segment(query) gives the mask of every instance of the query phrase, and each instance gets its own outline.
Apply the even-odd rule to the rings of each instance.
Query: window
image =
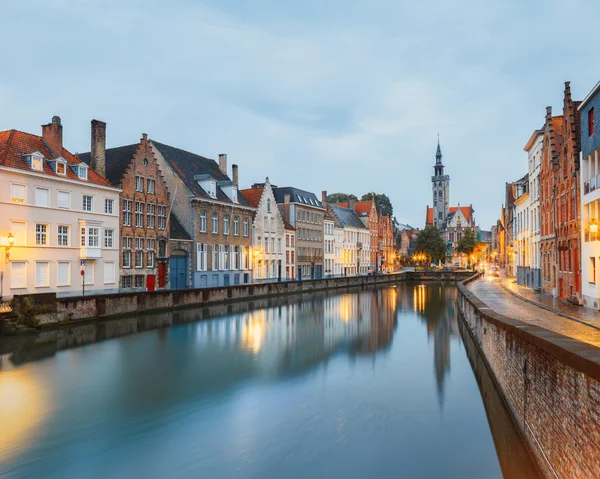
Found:
[[[264,232],[267,232],[268,230],[268,218],[266,217],[264,217]]]
[[[150,238],[146,239],[146,248],[149,250],[154,251],[155,249],[155,239],[153,238]]]
[[[131,217],[132,201],[130,200],[123,200],[123,226],[131,226]]]
[[[147,193],[150,194],[155,194],[155,180],[153,179],[147,179]]]
[[[592,283],[596,283],[596,258],[594,257],[590,257],[590,273],[589,282]]]
[[[57,286],[70,286],[71,281],[70,268],[70,262],[65,262],[59,261],[57,264]]]
[[[282,243],[280,238],[278,238],[277,241],[277,253],[281,253],[282,251],[282,246],[281,242]]]
[[[35,190],[35,202],[36,206],[43,206],[48,207],[49,205],[49,190],[45,188],[36,187]]]
[[[248,218],[244,218],[243,229],[243,236],[247,237],[249,234],[249,222]]]
[[[594,108],[592,107],[588,112],[588,136],[590,136],[594,134],[595,127],[594,118]]]
[[[131,251],[127,250],[128,251],[123,251],[123,268],[131,268]]]
[[[149,268],[154,268],[154,259],[155,255],[154,251],[148,251],[147,254],[147,263],[146,267]]]
[[[26,261],[11,261],[10,270],[10,288],[16,289],[17,288],[26,288]]]
[[[225,215],[223,221],[224,219],[224,233],[225,235],[229,235],[229,216],[227,215]]]
[[[135,238],[135,249],[144,249],[144,239],[142,238]]]
[[[218,214],[214,213],[212,213],[212,232],[213,234],[217,234],[218,232]]]
[[[158,205],[158,229],[161,230],[165,230],[166,228],[166,206],[162,205]]]
[[[270,213],[271,211],[271,200],[269,199],[267,199],[267,212]]]
[[[81,230],[80,245],[83,247],[99,247],[99,228],[95,227],[82,227]]]
[[[237,216],[234,217],[234,223],[233,221],[234,227],[234,235],[237,236],[239,235],[239,217]]]
[[[220,265],[219,256],[218,251],[219,245],[212,245],[212,270],[218,270]]]
[[[39,155],[32,155],[30,156],[31,168],[38,171],[42,171],[43,169],[43,157],[37,156]]]
[[[144,276],[142,275],[136,275],[134,278],[134,287],[137,288],[143,288],[144,286]]]
[[[10,228],[10,233],[13,234],[14,240],[14,246],[24,246],[27,244],[26,227],[26,222],[22,221],[11,221]]]
[[[71,196],[70,192],[64,191],[58,191],[57,194],[57,207],[63,209],[70,209]]]
[[[23,203],[25,202],[26,190],[26,186],[22,184],[18,184],[12,183],[11,186],[11,201],[14,203]]]
[[[144,205],[144,204],[140,202],[135,202],[135,227],[142,228],[143,228]]]
[[[35,287],[50,287],[50,263],[47,261],[36,261],[36,272]]]
[[[130,276],[122,276],[121,279],[121,288],[131,288],[132,286],[132,277]]]
[[[144,190],[144,178],[140,176],[136,176],[135,179],[135,191],[138,192],[143,192]]]
[[[265,237],[264,240],[264,251],[265,253],[269,253],[269,243],[268,238]]]
[[[84,285],[93,285],[94,283],[94,262],[87,261],[85,262],[84,263],[84,275],[83,277],[84,281]]]
[[[44,224],[36,224],[36,245],[48,246],[47,229],[48,225]]]
[[[271,246],[271,252],[274,253],[275,253],[275,239],[273,238],[272,237],[270,242]]]
[[[105,199],[104,211],[106,215],[107,214],[112,215],[114,211],[114,200],[112,199]]]
[[[58,246],[69,246],[69,226],[63,225],[58,225],[58,233],[57,242]]]
[[[150,229],[154,229],[155,227],[155,221],[156,205],[152,204],[147,204],[146,225],[146,227]]]
[[[135,251],[135,268],[143,268],[143,251],[139,250],[140,251]]]
[[[197,271],[207,271],[208,249],[208,244],[197,244]]]
[[[88,195],[83,195],[82,202],[82,207],[83,211],[90,212],[94,211],[93,210],[93,197]]]
[[[105,229],[104,232],[104,248],[113,248],[114,246],[114,230],[112,229]]]
[[[207,218],[206,211],[201,211],[200,214],[200,232],[206,232],[207,222]]]
[[[57,174],[65,176],[66,174],[66,163],[59,161],[57,161],[56,164],[56,172]]]
[[[76,170],[78,178],[80,179],[87,180],[88,178],[88,167],[82,164],[80,164],[77,168]]]
[[[122,241],[122,245],[123,249],[131,249],[131,242],[132,238],[130,237],[123,237]]]
[[[116,282],[115,273],[115,263],[113,262],[104,262],[104,284],[113,284]]]

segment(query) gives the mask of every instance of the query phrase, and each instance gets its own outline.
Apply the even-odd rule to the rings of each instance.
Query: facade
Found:
[[[150,291],[167,288],[169,284],[169,237],[168,218],[170,207],[169,195],[167,187],[146,134],[143,135],[139,143],[105,150],[106,124],[97,120],[92,120],[91,152],[78,155],[81,160],[93,167],[114,186],[122,190],[120,198],[120,235],[118,239],[120,247],[119,286],[123,289],[142,289]]]
[[[596,130],[595,125],[596,113],[600,111],[600,84],[599,82],[583,101],[579,107],[579,113],[581,120],[581,181],[580,185],[581,197],[581,211],[582,279],[582,293],[583,305],[588,308],[599,309],[600,301],[600,289],[598,285],[598,269],[600,265],[600,236],[598,232],[598,224],[600,217],[600,168],[599,164],[600,148],[600,135]]]
[[[319,279],[323,278],[324,245],[323,240],[324,209],[314,193],[292,187],[279,187],[274,189],[275,198],[285,221],[296,229],[296,247],[295,251],[296,269],[296,279],[300,280],[307,279]]]
[[[450,207],[450,177],[444,173],[444,166],[442,162],[442,157],[441,148],[438,140],[436,155],[436,160],[434,166],[434,174],[431,178],[433,195],[433,206],[426,209],[426,226],[432,226],[438,228],[442,234],[447,246],[446,263],[456,266],[464,266],[466,260],[456,252],[457,245],[466,230],[471,228],[476,234],[478,230],[474,216],[474,210],[472,205],[466,207],[462,206]]]
[[[341,228],[343,236],[338,263],[340,267],[341,276],[348,276],[368,273],[371,265],[370,260],[370,231],[364,224],[352,209],[328,204],[326,206],[328,213],[333,217],[338,228]],[[325,191],[323,196],[326,197]]]
[[[50,124],[42,125],[42,137],[14,130],[0,132],[0,202],[4,211],[0,218],[0,235],[4,259],[1,263],[2,270],[0,295],[5,299],[17,295],[54,292],[58,294],[80,294],[85,291],[101,292],[118,289],[119,251],[119,189],[112,186],[99,174],[63,147],[63,128],[59,116],[55,116]]]
[[[394,271],[395,253],[395,236],[394,231],[393,220],[390,216],[379,215],[379,241],[381,253],[381,258],[379,270],[385,273]]]
[[[552,107],[547,107],[540,177],[540,213],[541,223],[540,252],[542,260],[542,291],[560,298],[580,301],[581,291],[579,222],[580,210],[579,165],[580,135],[580,123],[577,109],[580,103],[572,101],[569,82],[565,84],[562,116],[552,117]]]
[[[253,247],[253,268],[255,281],[280,281],[286,277],[286,270],[287,266],[285,250],[286,232],[284,222],[276,202],[272,187],[267,176],[265,183],[256,183],[249,189],[239,191],[255,210],[252,227]]]
[[[175,216],[192,242],[180,241],[172,242],[169,253],[170,289],[195,288],[252,283],[252,222],[255,210],[238,190],[238,166],[233,164],[231,180],[227,173],[227,155],[221,154],[218,162],[184,150],[155,141],[150,139],[152,150],[169,191],[172,209],[170,214]]]
[[[517,283],[522,286],[531,287],[530,262],[530,242],[531,236],[530,213],[529,176],[528,173],[515,183],[516,191],[514,227],[514,239],[513,243],[514,255],[513,254],[514,263],[512,268],[516,273]]]
[[[334,269],[335,261],[335,232],[334,234],[335,222],[334,220],[327,212],[324,217],[324,260],[325,272],[324,270],[325,277],[331,277],[335,275]],[[324,201],[326,201],[325,197]]]
[[[296,276],[295,247],[296,229],[288,223],[284,221],[285,231],[285,239],[286,261],[286,276],[285,276],[287,280],[294,280]]]
[[[344,262],[344,230],[340,223],[334,224],[334,276],[338,277],[342,275],[342,270]]]
[[[514,217],[516,194],[516,190],[515,183],[505,183],[505,202],[501,212],[501,217],[499,227],[499,255],[501,259],[501,266],[505,267],[508,276],[514,277],[516,273],[514,266],[514,250],[513,246],[514,238]]]
[[[542,282],[540,243],[540,174],[543,150],[544,129],[540,129],[534,131],[524,149],[527,153],[528,157],[529,191],[530,215],[530,271],[529,286],[536,290],[541,290]]]

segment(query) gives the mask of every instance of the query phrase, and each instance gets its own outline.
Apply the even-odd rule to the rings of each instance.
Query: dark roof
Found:
[[[106,149],[105,155],[106,167],[106,178],[113,186],[119,186],[122,178],[127,168],[139,145],[139,143],[128,145],[114,148]],[[91,161],[91,155],[90,151],[85,153],[79,153],[77,156],[84,162],[89,165]]]
[[[187,240],[191,240],[191,238],[175,214],[171,212],[169,217],[170,227],[170,238],[173,239]]]
[[[342,225],[345,226],[368,229],[367,228],[353,210],[334,205],[330,205],[331,210],[334,215],[338,218]]]
[[[213,199],[200,186],[193,177],[200,175],[209,175],[218,182],[223,181],[231,181],[229,177],[220,170],[218,164],[215,160],[206,158],[196,154],[151,140],[151,142],[159,151],[174,171],[182,180],[188,189],[197,197],[204,198],[209,200]],[[228,196],[222,191],[217,182],[217,200],[223,202],[232,203]],[[249,206],[247,201],[243,194],[238,192],[238,200],[240,205],[245,206]]]
[[[277,204],[283,204],[285,195],[290,194],[290,203],[297,203],[315,207],[322,208],[322,205],[317,196],[313,193],[293,187],[278,187],[273,189]]]

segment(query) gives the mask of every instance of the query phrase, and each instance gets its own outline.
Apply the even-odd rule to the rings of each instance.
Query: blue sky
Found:
[[[476,220],[487,230],[498,217],[506,183],[521,177],[527,169],[523,148],[532,131],[543,124],[546,105],[552,105],[556,114],[561,114],[564,81],[570,80],[574,99],[582,99],[600,78],[594,60],[598,55],[593,25],[585,26],[585,18],[600,18],[600,1],[512,1],[492,2],[469,0],[412,2],[388,0],[353,1],[195,0],[8,0],[3,3],[0,30],[5,48],[0,83],[0,130],[14,128],[35,133],[57,113],[63,120],[65,146],[72,151],[89,151],[91,118],[107,121],[107,147],[135,143],[145,131],[150,137],[212,158],[227,152],[230,163],[239,163],[241,187],[269,178],[277,186],[292,185],[314,191],[366,193],[373,190],[390,195],[398,221],[423,227],[426,204],[432,204],[430,179],[439,132],[447,172],[451,178],[451,203],[474,204]]]

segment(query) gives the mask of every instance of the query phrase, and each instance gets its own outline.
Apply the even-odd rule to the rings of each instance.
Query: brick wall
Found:
[[[545,476],[565,478],[600,477],[600,395],[600,373],[599,348],[578,342],[535,326],[495,313],[463,286],[459,285],[459,307],[471,335],[483,355],[514,418]]]

